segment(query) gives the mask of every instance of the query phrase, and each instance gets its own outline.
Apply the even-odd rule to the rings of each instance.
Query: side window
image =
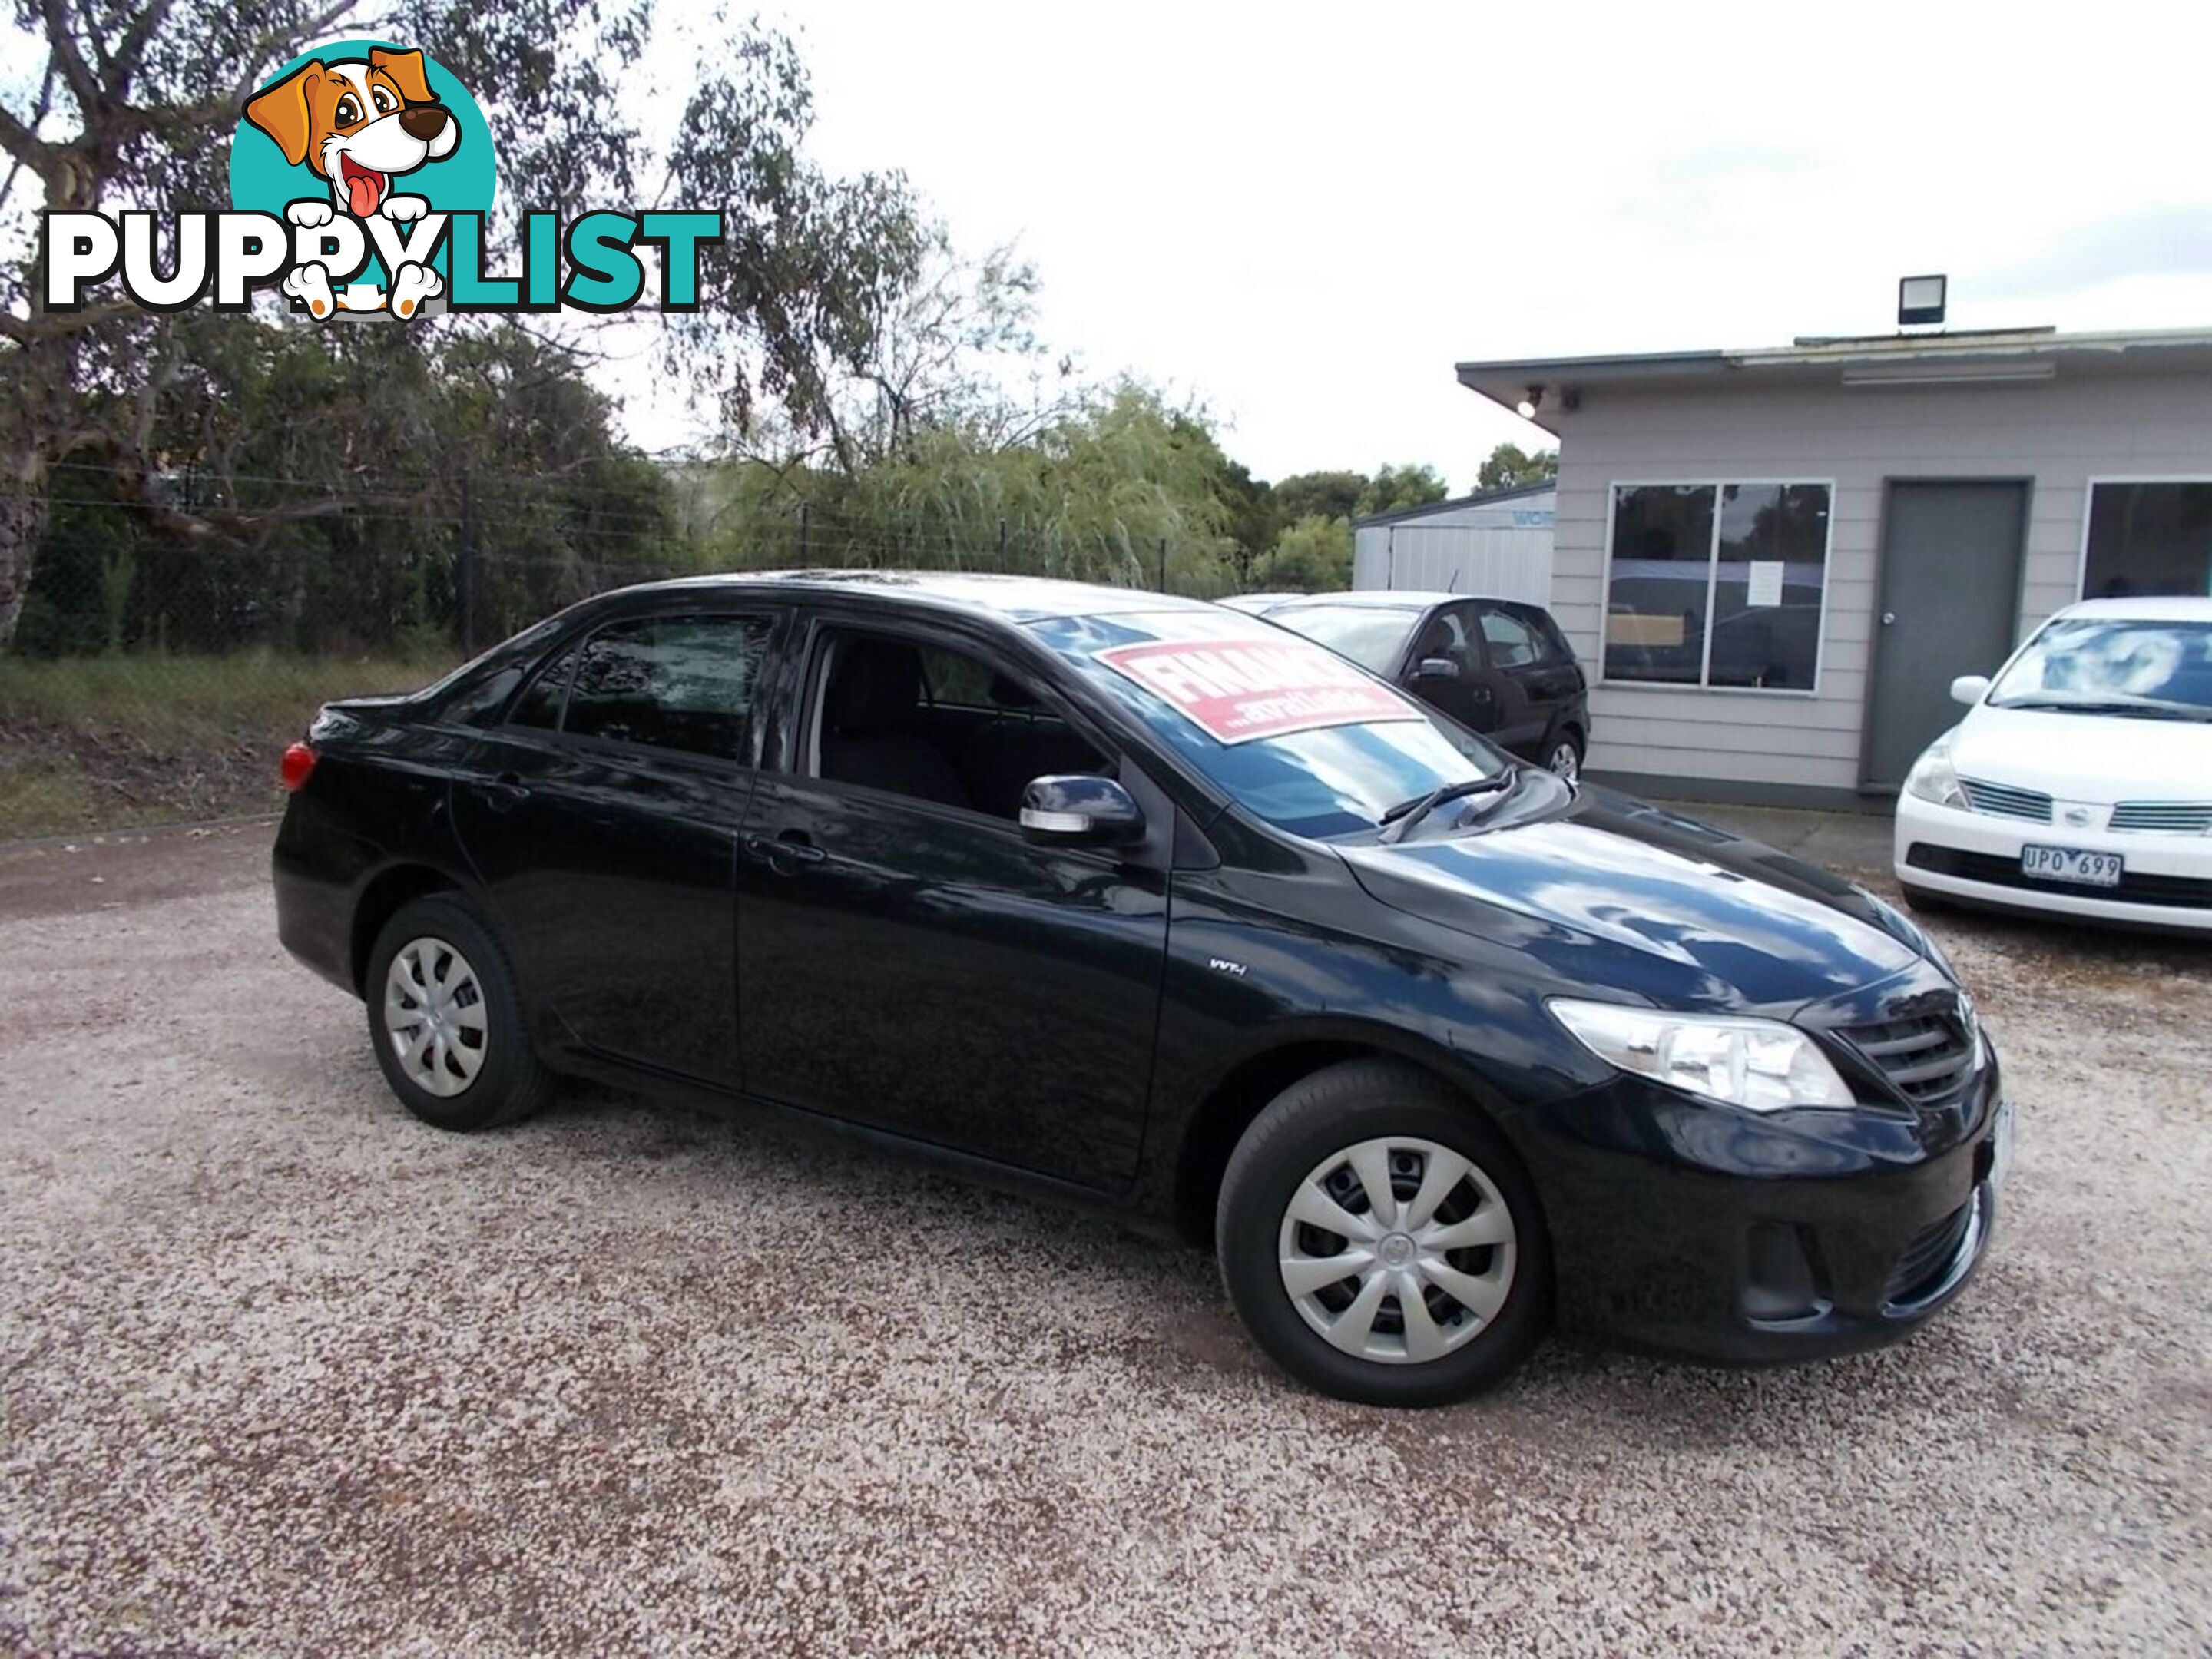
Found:
[[[1028,781],[1042,775],[1109,771],[1108,762],[1018,679],[964,652],[867,633],[838,630],[830,634],[820,681],[814,771],[819,777],[1014,821]]]
[[[1471,608],[1461,605],[1449,607],[1433,615],[1423,625],[1419,645],[1410,659],[1413,667],[1425,658],[1443,658],[1455,662],[1468,681],[1476,678],[1483,670],[1481,653],[1472,634]]]
[[[574,671],[560,729],[568,734],[726,758],[738,757],[772,623],[762,617],[644,617],[602,629],[576,649]]]
[[[572,648],[544,669],[516,702],[507,720],[510,725],[544,730],[556,730],[578,653]]]
[[[933,705],[986,709],[995,708],[991,686],[995,676],[981,660],[957,652],[936,647],[920,648],[924,698]]]
[[[1535,629],[1522,619],[1497,609],[1485,609],[1481,614],[1481,624],[1494,663],[1500,668],[1534,665],[1546,655],[1545,643]]]
[[[1553,617],[1548,612],[1539,610],[1531,611],[1526,617],[1539,635],[1544,647],[1544,659],[1548,665],[1571,665],[1575,660],[1572,650]]]

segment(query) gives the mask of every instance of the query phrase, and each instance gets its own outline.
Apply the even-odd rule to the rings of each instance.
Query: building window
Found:
[[[2212,481],[2161,483],[2103,483],[2092,485],[2081,595],[2085,598],[2212,594]]]
[[[1825,483],[1625,484],[1614,486],[1602,673],[1607,681],[1801,691],[1814,690],[1824,605],[1831,492]]]

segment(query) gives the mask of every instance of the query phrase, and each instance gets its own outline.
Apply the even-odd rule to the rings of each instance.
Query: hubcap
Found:
[[[409,942],[392,957],[385,988],[382,1020],[394,1054],[404,1073],[418,1087],[438,1097],[453,1097],[470,1087],[481,1069],[487,1049],[488,1026],[482,991],[471,965],[449,942],[425,936]]]
[[[1449,1354],[1489,1327],[1510,1295],[1516,1260],[1516,1228],[1502,1194],[1486,1173],[1462,1154],[1424,1139],[1393,1137],[1365,1140],[1322,1159],[1296,1188],[1284,1214],[1278,1245],[1281,1281],[1303,1319],[1334,1346],[1365,1360],[1416,1364]]]
[[[1549,770],[1562,778],[1573,782],[1578,777],[1579,762],[1576,750],[1571,744],[1563,742],[1556,746],[1550,757]]]

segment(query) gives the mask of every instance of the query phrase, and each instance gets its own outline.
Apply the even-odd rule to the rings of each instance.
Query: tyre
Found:
[[[427,1123],[448,1130],[473,1132],[516,1121],[540,1108],[550,1097],[553,1079],[532,1050],[515,981],[503,948],[467,904],[449,894],[414,900],[396,914],[381,930],[370,955],[365,987],[369,1030],[377,1060],[391,1088],[408,1110]]]
[[[1389,1060],[1359,1060],[1327,1067],[1286,1089],[1250,1124],[1231,1158],[1218,1198],[1215,1242],[1229,1295],[1255,1341],[1291,1376],[1324,1394],[1373,1405],[1420,1407],[1460,1401],[1497,1384],[1518,1368],[1543,1334],[1552,1304],[1550,1246],[1534,1188],[1507,1143],[1465,1098],[1419,1069]]]
[[[1911,885],[1900,884],[1900,889],[1905,902],[1914,912],[1925,915],[1955,915],[1960,908],[1947,896]]]
[[[1584,750],[1583,744],[1577,732],[1571,727],[1560,729],[1547,743],[1543,752],[1543,763],[1547,770],[1570,782],[1578,781]]]

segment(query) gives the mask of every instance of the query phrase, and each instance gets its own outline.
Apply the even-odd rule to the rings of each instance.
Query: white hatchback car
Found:
[[[2212,597],[2091,600],[2061,610],[2022,646],[1992,679],[1973,675],[1954,681],[1951,693],[1971,711],[1920,757],[1903,786],[1894,829],[1894,873],[1911,899],[1966,902],[2157,927],[2212,931]]]

